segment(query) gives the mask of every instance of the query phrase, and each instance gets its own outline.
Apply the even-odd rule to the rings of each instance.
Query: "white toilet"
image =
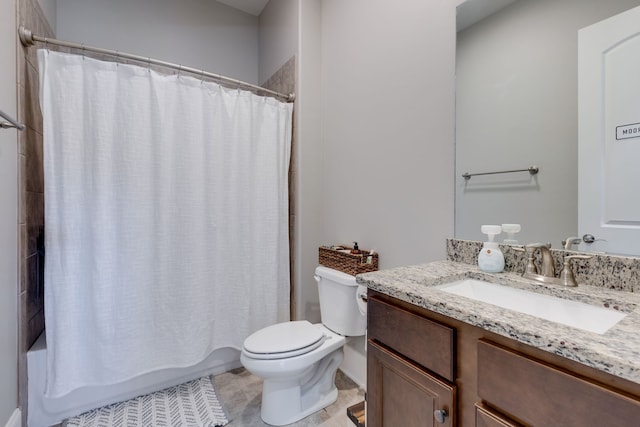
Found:
[[[337,398],[338,392],[334,383],[336,371],[343,360],[343,352],[342,348],[345,343],[345,336],[361,336],[365,334],[366,324],[366,316],[356,302],[356,292],[358,288],[355,277],[330,268],[320,266],[315,269],[315,279],[318,284],[322,324],[312,324],[307,321],[296,321],[280,323],[266,327],[249,336],[244,342],[240,361],[247,370],[263,379],[261,418],[267,424],[278,426],[293,423],[333,403]]]

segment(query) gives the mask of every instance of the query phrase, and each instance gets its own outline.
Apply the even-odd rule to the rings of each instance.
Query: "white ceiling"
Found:
[[[269,0],[216,0],[219,2],[247,13],[251,14],[255,16],[259,16]]]

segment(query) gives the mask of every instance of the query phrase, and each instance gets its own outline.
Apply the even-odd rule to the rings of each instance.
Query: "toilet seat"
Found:
[[[281,359],[296,356],[307,353],[319,347],[324,341],[325,336],[321,328],[319,328],[307,321],[298,321],[284,322],[269,326],[254,333],[245,340],[243,348],[244,353],[249,357],[256,359]]]

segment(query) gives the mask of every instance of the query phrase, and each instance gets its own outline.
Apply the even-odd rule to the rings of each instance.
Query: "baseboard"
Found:
[[[21,421],[22,423],[21,416],[21,412],[19,408],[16,408],[7,422],[5,426],[6,427],[21,427]]]

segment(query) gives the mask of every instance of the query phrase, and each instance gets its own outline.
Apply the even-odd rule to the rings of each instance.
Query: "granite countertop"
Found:
[[[628,292],[614,291],[598,287],[581,285],[574,288],[567,288],[556,285],[549,285],[522,278],[520,274],[506,272],[493,274],[480,271],[477,266],[449,261],[440,261],[425,264],[396,268],[361,274],[356,277],[357,282],[379,292],[455,319],[484,329],[631,381],[640,384],[640,342],[637,335],[640,330],[640,295]],[[467,278],[478,279],[616,310],[627,313],[626,317],[602,335],[572,327],[447,293],[433,287],[442,284]]]

